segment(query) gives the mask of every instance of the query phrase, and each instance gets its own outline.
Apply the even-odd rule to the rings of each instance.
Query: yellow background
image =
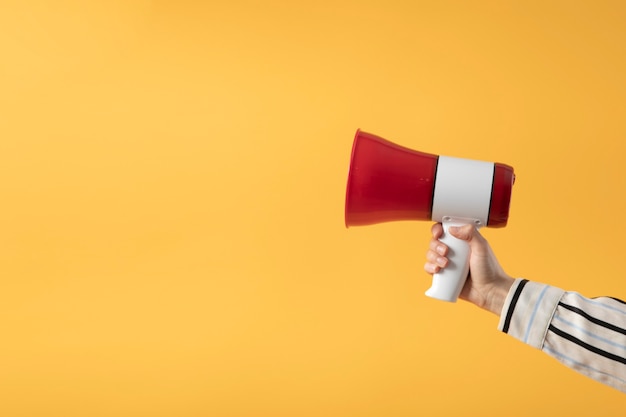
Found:
[[[508,272],[586,294],[626,297],[624,262],[626,151],[626,6],[620,1],[451,1],[34,1],[0,1],[0,416],[527,416],[532,415],[623,416],[626,404],[623,394],[580,376],[547,356],[495,330],[498,318],[462,302],[452,305],[424,297],[431,278],[422,271],[430,223],[392,223],[346,230],[343,224],[344,190],[353,133],[358,127],[420,151],[511,164],[517,173],[508,228],[485,231]]]

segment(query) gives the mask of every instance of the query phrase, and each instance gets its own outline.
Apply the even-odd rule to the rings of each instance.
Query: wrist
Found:
[[[483,308],[499,316],[501,313],[505,301],[510,289],[515,281],[514,279],[510,277],[505,275],[495,281],[487,296],[486,302]]]

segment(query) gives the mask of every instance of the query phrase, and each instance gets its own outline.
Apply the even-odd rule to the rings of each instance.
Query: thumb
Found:
[[[449,233],[454,237],[467,242],[475,253],[480,254],[484,254],[488,252],[488,244],[484,237],[480,233],[478,229],[472,224],[468,224],[461,226],[451,226],[449,229]]]
[[[478,235],[478,231],[472,224],[468,224],[463,226],[451,226],[449,229],[449,233],[453,236],[459,239],[465,241],[470,242]]]

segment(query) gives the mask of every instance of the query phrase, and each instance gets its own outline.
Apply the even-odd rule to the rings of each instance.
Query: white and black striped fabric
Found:
[[[610,297],[587,298],[575,292],[567,292],[554,287],[521,279],[517,279],[508,294],[500,318],[498,329],[550,355],[569,367],[600,382],[626,393],[626,302]]]

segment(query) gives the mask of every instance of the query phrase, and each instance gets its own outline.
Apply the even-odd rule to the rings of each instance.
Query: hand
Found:
[[[509,290],[515,280],[507,275],[500,265],[488,242],[472,224],[461,227],[450,227],[449,231],[452,236],[467,241],[470,247],[470,272],[460,295],[461,299],[468,301],[482,308],[499,315]],[[434,274],[438,272],[448,264],[447,254],[449,248],[438,240],[443,234],[443,227],[439,222],[432,226],[432,239],[426,256],[427,260],[424,268],[427,273]]]

